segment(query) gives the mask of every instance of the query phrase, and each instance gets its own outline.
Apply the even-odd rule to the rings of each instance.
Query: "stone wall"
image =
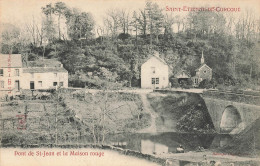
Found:
[[[220,129],[221,120],[223,119],[227,119],[230,117],[222,117],[225,110],[228,106],[232,106],[236,108],[239,113],[241,117],[242,122],[241,122],[243,125],[242,129],[245,128],[251,124],[257,119],[260,117],[260,106],[247,104],[224,100],[219,99],[209,98],[203,97],[209,113],[211,117],[214,124],[214,126],[217,132],[221,133],[221,127]],[[241,128],[241,123],[240,126]]]

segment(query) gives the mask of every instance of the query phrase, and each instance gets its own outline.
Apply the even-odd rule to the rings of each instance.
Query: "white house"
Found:
[[[23,72],[23,79],[21,87],[24,89],[48,89],[57,87],[62,87],[67,88],[68,86],[68,70],[64,69],[62,64],[58,61],[51,59],[51,60],[46,59],[36,62],[34,61],[28,62],[24,65]]]
[[[21,75],[22,73],[22,64],[21,55],[19,54],[0,54],[0,90],[1,96],[3,96],[7,94],[9,95],[13,95],[13,93],[20,90],[20,86],[22,79]]]
[[[10,96],[14,95],[20,91],[20,89],[48,89],[52,88],[61,87],[68,88],[68,71],[62,66],[61,62],[51,59],[44,59],[36,61],[22,62],[21,54],[0,54],[0,96],[2,97],[6,95]]]
[[[141,69],[141,88],[164,88],[169,86],[169,68],[167,64],[164,60],[159,57],[159,53],[156,52],[154,56],[150,57],[146,62],[142,64]]]

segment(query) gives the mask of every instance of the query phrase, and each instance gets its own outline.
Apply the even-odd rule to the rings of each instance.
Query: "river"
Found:
[[[206,150],[213,150],[217,148],[222,147],[228,144],[232,140],[232,136],[228,135],[198,134],[181,133],[171,132],[166,132],[162,133],[149,133],[127,134],[123,134],[111,135],[107,137],[107,143],[115,146],[133,150],[139,151],[145,154],[155,154],[172,153],[176,153],[176,148],[182,145],[186,151],[197,151],[199,146]]]

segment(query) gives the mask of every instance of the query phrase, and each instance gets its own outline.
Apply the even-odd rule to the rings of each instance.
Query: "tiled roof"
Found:
[[[174,73],[174,77],[179,78],[190,78],[190,73],[185,70],[179,70],[175,75]],[[184,76],[183,74],[184,72]],[[185,77],[185,75],[186,75],[186,76]]]
[[[0,54],[0,68],[2,68],[13,67],[11,68],[18,67],[16,68],[22,67],[22,65],[21,54],[11,54],[10,57],[10,62],[9,61],[8,63],[9,54]],[[9,63],[12,65],[10,66],[8,66]]]
[[[61,64],[62,63],[55,59],[39,59],[41,60],[33,61],[27,61],[27,63],[23,63],[23,66],[26,67],[60,67]]]
[[[199,71],[203,66],[205,66],[211,70],[212,70],[208,65],[204,64],[200,65],[195,71]]]
[[[23,68],[23,73],[41,73],[56,72],[67,72],[67,70],[62,67],[31,67],[27,68]]]

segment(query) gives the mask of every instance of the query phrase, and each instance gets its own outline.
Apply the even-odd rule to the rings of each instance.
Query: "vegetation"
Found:
[[[146,127],[149,125],[150,115],[142,112],[142,104],[138,95],[135,94],[99,92],[91,94],[80,91],[78,92],[66,92],[56,91],[49,100],[45,101],[41,100],[25,100],[25,102],[20,102],[15,105],[9,105],[7,104],[3,106],[1,115],[2,115],[1,140],[2,146],[11,146],[32,145],[36,144],[41,146],[52,145],[74,144],[78,143],[91,144],[104,144],[108,136],[118,133],[125,133],[133,132]],[[27,116],[24,129],[17,129],[19,126],[17,115]]]
[[[160,116],[159,120],[157,120],[157,126],[163,130],[178,131],[182,132],[209,133],[214,133],[214,126],[206,107],[204,102],[202,98],[195,94],[186,94],[173,94],[165,96],[149,95],[149,99],[153,108],[155,109]]]
[[[259,20],[253,18],[253,11],[246,11],[237,19],[231,15],[225,15],[220,12],[190,12],[187,16],[171,15],[164,13],[156,3],[147,2],[144,8],[131,13],[120,9],[109,10],[103,20],[103,26],[97,25],[91,14],[87,12],[83,12],[78,9],[71,8],[62,2],[48,4],[42,7],[43,19],[37,19],[33,18],[23,26],[19,27],[9,24],[2,25],[3,29],[1,36],[2,40],[1,53],[22,53],[24,56],[23,60],[36,60],[42,58],[58,58],[69,72],[71,85],[82,87],[86,86],[95,87],[99,87],[98,82],[116,82],[125,86],[140,86],[140,66],[154,50],[159,51],[161,55],[166,61],[172,69],[172,73],[181,69],[188,71],[192,76],[200,63],[201,52],[204,51],[206,63],[213,69],[213,78],[217,86],[247,88],[259,89],[259,59]],[[177,32],[173,31],[173,27],[177,27]],[[60,28],[64,26],[66,30]],[[80,85],[75,85],[76,81]]]

